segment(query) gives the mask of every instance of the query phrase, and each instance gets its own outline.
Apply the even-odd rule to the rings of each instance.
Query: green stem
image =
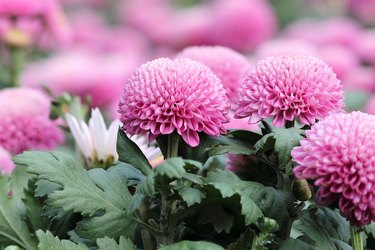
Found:
[[[178,154],[179,138],[180,138],[179,135],[174,134],[170,134],[169,136],[168,134],[168,144],[167,159],[178,156]]]
[[[143,245],[144,250],[152,250],[153,248],[152,240],[151,237],[150,233],[146,230],[142,229],[141,232],[141,234]]]
[[[10,47],[9,52],[10,50],[10,85],[11,87],[15,87],[20,85],[20,80],[19,80],[21,72],[23,67],[24,59],[24,50],[21,48]]]
[[[353,250],[363,250],[363,242],[361,232],[358,228],[352,225],[350,226],[351,232],[351,238]]]

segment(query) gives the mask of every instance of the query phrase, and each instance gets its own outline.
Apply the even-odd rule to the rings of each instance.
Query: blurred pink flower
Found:
[[[0,171],[2,175],[6,174],[11,175],[14,168],[15,168],[15,164],[13,163],[11,154],[1,147],[0,148]]]
[[[284,125],[286,121],[292,121],[297,118],[303,125],[307,124],[310,125],[314,124],[317,119],[320,120],[332,113],[340,111],[344,105],[342,85],[330,67],[321,60],[311,56],[281,56],[277,57],[268,57],[260,61],[253,67],[245,78],[238,92],[239,98],[239,107],[236,112],[235,118],[250,117],[249,123],[255,123],[265,118],[274,117],[273,124],[279,127]]]
[[[286,38],[278,38],[276,39],[270,40],[263,43],[259,46],[255,52],[255,57],[259,59],[269,56],[275,56],[296,55],[306,55],[317,56],[317,50],[315,46],[306,41],[302,40]]]
[[[62,143],[64,139],[62,132],[58,127],[57,124],[49,119],[49,99],[37,90],[26,88],[8,88],[0,91],[0,106],[2,107],[0,113],[0,146],[7,150],[13,154],[18,154],[30,149],[45,150],[53,149],[58,145]]]
[[[10,28],[14,28],[21,29],[35,40],[39,39],[39,37],[43,35],[46,30],[54,37],[54,39],[63,44],[68,43],[70,39],[70,29],[62,10],[58,0],[0,0],[0,21],[2,24],[1,35],[4,36]]]
[[[347,0],[349,10],[360,20],[368,24],[374,24],[375,22],[375,0]]]
[[[270,3],[266,0],[230,0],[219,0],[217,1],[213,1],[212,12],[212,18],[209,30],[206,34],[207,35],[207,39],[206,43],[210,45],[218,45],[227,46],[240,51],[252,51],[263,42],[275,35],[277,28],[277,19]]]
[[[345,89],[350,90],[361,91],[370,92],[370,93],[375,91],[375,69],[372,67],[365,66],[362,66],[354,68],[348,72],[342,80]]]
[[[120,119],[123,123],[123,127],[126,132],[132,135],[137,134],[144,134],[148,132],[150,141],[161,134],[170,134],[175,131],[182,136],[183,140],[192,147],[199,145],[199,139],[198,132],[203,132],[207,134],[216,136],[227,131],[222,124],[228,122],[229,102],[219,78],[206,66],[198,62],[188,59],[181,59],[173,60],[165,58],[161,58],[149,62],[139,67],[129,79],[125,86],[119,105]]]
[[[316,45],[322,45],[335,44],[344,46],[350,49],[355,49],[359,40],[360,35],[362,31],[360,25],[353,20],[348,18],[342,17],[334,17],[330,18],[321,20],[307,19],[301,19],[289,25],[284,33],[287,37],[304,40]]]
[[[119,100],[122,88],[124,82],[138,63],[131,58],[123,55],[107,54],[99,54],[81,50],[79,51],[72,50],[53,55],[53,57],[35,62],[27,66],[22,76],[22,81],[25,86],[37,87],[45,85],[51,89],[56,94],[60,94],[63,92],[67,92],[85,97],[86,96],[91,96],[93,106],[104,106],[109,104],[114,100]]]
[[[359,38],[358,46],[357,46],[356,50],[363,61],[370,63],[375,65],[375,29],[370,29],[363,31]]]
[[[249,124],[249,122],[247,118],[239,119],[235,119],[234,117],[234,113],[230,112],[229,117],[230,115],[230,119],[229,123],[224,124],[224,126],[227,130],[232,129],[241,130],[245,130],[258,131],[259,129],[259,128],[258,124]]]
[[[351,71],[354,70],[360,66],[360,59],[356,53],[352,50],[348,48],[341,45],[327,45],[323,46],[319,46],[318,55],[324,62],[331,66],[334,72],[340,80],[343,80],[346,75],[350,74]]]
[[[301,141],[301,146],[294,148],[292,152],[293,160],[299,165],[293,170],[297,178],[304,178],[315,179],[315,185],[320,186],[316,196],[317,202],[323,205],[331,203],[338,199],[340,212],[345,217],[353,224],[357,226],[363,226],[375,221],[375,174],[374,161],[375,148],[373,143],[375,139],[375,116],[359,112],[355,112],[348,114],[336,114],[328,117],[312,127],[310,131],[306,131],[307,138]]]
[[[187,58],[201,62],[207,66],[218,76],[227,92],[227,95],[231,103],[235,104],[237,100],[237,91],[245,74],[250,67],[249,63],[245,57],[239,53],[229,48],[220,46],[196,46],[192,47],[189,47],[181,51],[177,56],[177,58]]]

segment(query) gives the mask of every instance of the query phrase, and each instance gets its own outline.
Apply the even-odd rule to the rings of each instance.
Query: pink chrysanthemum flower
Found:
[[[18,154],[28,149],[47,150],[53,149],[58,145],[62,143],[64,138],[62,132],[54,121],[51,121],[48,116],[49,114],[49,101],[47,97],[37,90],[26,88],[11,88],[0,91],[0,121],[0,146],[13,154]]]
[[[222,124],[228,122],[228,118],[229,102],[222,84],[219,78],[206,66],[198,62],[188,59],[183,59],[173,60],[165,58],[160,58],[144,64],[136,70],[125,86],[119,106],[120,118],[124,125],[123,127],[126,132],[132,135],[137,134],[141,134],[149,132],[149,139],[151,140],[161,134],[170,134],[175,131],[182,136],[183,140],[192,147],[199,145],[199,139],[198,132],[203,132],[207,134],[216,136],[227,131]]]
[[[0,172],[2,175],[5,174],[11,175],[12,172],[15,167],[15,164],[13,163],[11,154],[1,147],[0,148]]]
[[[313,126],[311,130],[306,132],[307,138],[301,141],[301,146],[294,148],[292,152],[292,157],[299,165],[293,170],[297,178],[304,178],[315,179],[315,185],[320,186],[316,195],[318,203],[323,204],[328,204],[338,199],[341,214],[348,219],[356,226],[362,226],[370,223],[375,220],[375,150],[374,144],[375,136],[375,116],[359,112],[355,112],[348,114],[338,114],[332,115],[317,124]]]
[[[310,125],[315,123],[316,119],[320,120],[332,113],[340,111],[344,105],[342,85],[330,67],[321,60],[311,56],[281,56],[277,57],[268,57],[260,61],[253,67],[245,78],[238,92],[239,98],[239,107],[236,112],[235,118],[242,118],[250,116],[249,123],[254,123],[260,121],[261,119],[273,117],[273,124],[278,127],[283,126],[286,121],[292,121],[298,118],[301,124],[306,125]]]
[[[237,52],[229,48],[218,46],[195,46],[193,47],[189,47],[180,52],[177,56],[177,58],[187,58],[198,61],[204,64],[210,68],[220,79],[223,85],[227,92],[227,95],[230,101],[234,103],[236,102],[237,98],[236,92],[241,83],[242,78],[246,72],[250,67],[248,61],[244,56]]]

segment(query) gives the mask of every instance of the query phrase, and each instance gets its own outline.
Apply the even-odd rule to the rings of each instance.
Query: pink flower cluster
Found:
[[[15,167],[15,164],[13,163],[11,154],[7,151],[0,147],[0,174],[6,174],[10,175]]]
[[[374,145],[375,135],[375,116],[359,112],[355,112],[348,114],[336,114],[328,117],[324,120],[313,126],[310,131],[306,131],[306,139],[301,141],[301,146],[294,148],[292,152],[293,160],[299,165],[294,169],[294,173],[297,178],[306,178],[315,180],[315,185],[319,187],[316,197],[318,202],[323,205],[331,203],[338,199],[341,214],[352,222],[355,226],[363,226],[375,221],[375,149]]]
[[[227,132],[222,124],[228,122],[229,102],[224,89],[218,77],[206,66],[198,62],[188,59],[181,59],[173,60],[165,58],[161,58],[149,62],[139,67],[129,79],[125,86],[119,106],[119,111],[121,115],[120,119],[123,123],[124,130],[131,135],[149,133],[150,140],[162,134],[170,134],[175,131],[180,135],[186,143],[193,147],[199,145],[199,137],[198,132],[203,132],[210,135],[217,135]]]
[[[309,56],[280,56],[278,57],[268,57],[260,61],[253,67],[245,78],[238,92],[239,96],[239,106],[236,112],[235,118],[242,118],[250,116],[249,123],[255,123],[265,118],[274,118],[273,122],[275,126],[283,126],[286,121],[292,121],[298,118],[301,124],[313,125],[317,119],[320,120],[332,113],[341,111],[343,107],[343,93],[342,86],[340,82],[329,66],[319,59]]]
[[[49,119],[49,99],[37,90],[26,88],[8,88],[0,91],[0,106],[2,107],[0,110],[0,146],[12,154],[18,154],[30,149],[47,150],[53,149],[58,145],[62,143],[64,139],[62,132],[58,127],[57,124]]]

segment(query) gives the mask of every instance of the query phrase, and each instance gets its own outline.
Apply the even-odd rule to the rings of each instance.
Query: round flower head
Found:
[[[218,46],[197,46],[191,47],[185,49],[176,56],[179,58],[187,58],[198,61],[204,64],[210,68],[220,79],[223,85],[227,92],[227,95],[230,101],[234,103],[236,102],[236,92],[241,83],[242,78],[250,66],[246,58],[239,53],[229,48]]]
[[[0,106],[2,107],[0,110],[0,146],[7,150],[13,154],[18,154],[30,149],[45,150],[53,149],[64,141],[62,131],[58,128],[57,124],[49,119],[49,101],[47,97],[37,90],[26,88],[11,88],[0,91]]]
[[[321,204],[328,204],[338,199],[340,212],[345,217],[350,220],[353,225],[358,226],[362,226],[370,223],[375,220],[375,149],[374,145],[375,135],[375,116],[359,112],[355,112],[348,114],[338,114],[332,115],[317,124],[313,126],[311,130],[306,132],[307,138],[301,141],[301,146],[294,148],[292,152],[293,160],[299,164],[293,171],[297,178],[304,178],[315,179],[315,185],[320,186],[316,196],[317,202]]]
[[[10,175],[15,167],[15,164],[13,163],[11,154],[1,147],[0,148],[0,174],[6,174]]]
[[[261,119],[273,117],[273,122],[275,126],[279,127],[284,125],[286,121],[294,121],[297,117],[302,125],[310,125],[314,124],[316,119],[320,120],[332,113],[341,111],[343,104],[343,92],[341,83],[336,77],[331,68],[321,60],[311,56],[280,56],[278,57],[268,57],[258,62],[250,71],[244,79],[238,92],[239,98],[239,107],[236,112],[236,118],[242,118],[250,116],[249,123],[254,123],[260,121]]]
[[[149,132],[149,139],[151,140],[161,134],[170,134],[176,131],[180,134],[186,143],[193,147],[199,145],[199,139],[198,132],[203,132],[210,135],[218,135],[226,132],[223,123],[228,122],[227,114],[229,109],[229,105],[225,90],[222,85],[219,78],[206,66],[198,62],[188,59],[183,59],[173,60],[165,58],[160,58],[144,64],[138,68],[130,78],[125,86],[119,106],[119,111],[121,115],[120,119],[123,123],[124,130],[131,135]]]

